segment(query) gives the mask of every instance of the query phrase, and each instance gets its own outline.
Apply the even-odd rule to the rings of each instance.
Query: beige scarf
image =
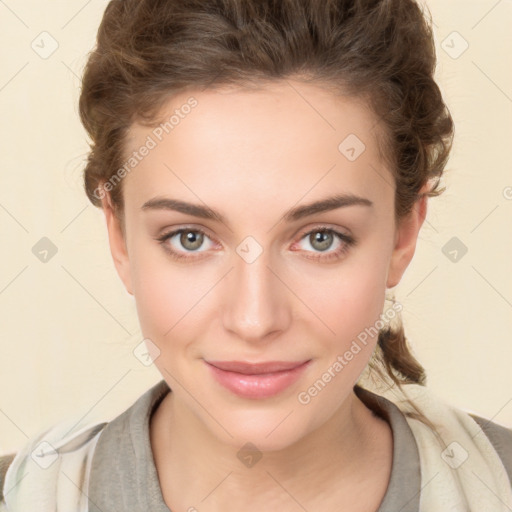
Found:
[[[457,409],[442,401],[427,388],[416,384],[409,384],[404,387],[407,396],[413,400],[429,420],[436,424],[440,438],[418,420],[405,416],[419,448],[421,471],[420,512],[510,512],[512,508],[512,489],[504,465],[491,443],[475,421],[464,411]],[[4,487],[4,492],[7,509],[0,507],[0,511],[17,512],[88,512],[87,495],[92,454],[105,423],[73,428],[69,422],[59,424],[35,437],[18,452],[7,472]],[[412,411],[410,405],[402,400],[399,394],[392,388],[386,391],[377,393],[396,404],[402,412]]]
[[[427,426],[419,420],[405,416],[417,443],[420,457],[421,479],[420,512],[510,512],[512,508],[512,487],[505,468],[496,450],[477,422],[466,412],[447,403],[426,387],[415,384],[406,384],[403,391],[420,409],[423,413],[437,428],[438,436]],[[378,394],[393,402],[403,413],[414,410],[393,387]]]

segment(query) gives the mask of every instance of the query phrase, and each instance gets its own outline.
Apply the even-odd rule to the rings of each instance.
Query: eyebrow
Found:
[[[343,207],[356,206],[362,206],[373,207],[374,203],[368,199],[352,194],[338,194],[327,198],[303,205],[295,207],[287,211],[280,219],[286,222],[294,222],[309,216]],[[205,219],[215,220],[228,225],[224,216],[220,213],[206,206],[201,205],[164,197],[156,197],[144,203],[141,209],[145,211],[154,210],[166,210],[175,211]]]

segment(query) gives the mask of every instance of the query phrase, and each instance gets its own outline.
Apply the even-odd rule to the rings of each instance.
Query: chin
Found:
[[[222,443],[232,446],[238,450],[249,442],[262,452],[279,451],[287,448],[303,438],[314,427],[307,418],[299,417],[305,410],[297,406],[290,398],[290,402],[284,401],[264,408],[260,402],[259,408],[252,406],[221,411],[222,407],[215,408],[219,413],[215,417],[221,418],[222,427],[209,417],[205,418],[207,426]]]

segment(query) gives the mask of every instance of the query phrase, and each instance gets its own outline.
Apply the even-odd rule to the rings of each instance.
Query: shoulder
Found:
[[[474,443],[482,449],[482,436],[486,437],[494,449],[502,463],[512,486],[512,429],[483,417],[463,408],[458,407],[446,401],[426,386],[413,384],[407,387],[407,394],[425,410],[429,419],[435,424],[446,428],[445,432],[448,432],[447,440],[461,428],[470,436]]]
[[[476,446],[491,445],[501,461],[509,480],[512,485],[512,429],[449,403],[425,386],[417,384],[408,383],[401,392],[392,386],[383,390],[378,390],[374,393],[368,390],[364,390],[364,396],[370,395],[389,411],[393,411],[395,405],[399,414],[403,415],[410,430],[412,426],[425,422],[417,415],[419,409],[411,407],[411,402],[420,407],[421,416],[430,421],[430,425],[422,425],[421,429],[414,429],[415,436],[420,435],[422,431],[430,433],[432,428],[443,430],[444,444],[449,444],[461,429],[473,440]]]
[[[85,486],[89,480],[89,473],[93,474],[92,455],[102,455],[102,450],[97,454],[96,445],[103,447],[103,456],[107,452],[108,460],[113,459],[111,454],[122,440],[122,435],[131,439],[133,433],[140,430],[148,413],[170,390],[165,380],[161,380],[141,396],[127,409],[111,420],[104,422],[90,423],[83,427],[82,420],[77,421],[73,418],[55,424],[49,429],[40,431],[26,442],[18,452],[0,456],[0,512],[5,511],[5,494],[9,493],[7,504],[22,498],[23,492],[28,493],[37,486],[49,485],[54,487],[61,472],[57,471],[61,464],[66,464],[67,472],[74,471],[76,475],[76,481]],[[41,460],[52,471],[37,472],[40,476],[30,483],[24,483],[31,478],[23,479],[21,486],[14,484],[14,475],[21,468],[33,467],[38,470],[36,463],[41,466]],[[8,492],[11,487],[17,488],[14,493]],[[24,487],[26,491],[20,491],[20,487]],[[97,465],[101,464],[101,460],[97,460]],[[19,510],[27,510],[22,506]]]
[[[483,434],[485,434],[494,447],[500,457],[507,472],[512,485],[512,428],[509,428],[472,413],[468,413],[479,425]]]
[[[3,505],[4,499],[3,490],[6,472],[14,458],[16,454],[12,453],[13,454],[4,455],[0,456],[0,512],[3,510]]]
[[[84,426],[67,420],[58,423],[47,429],[39,431],[33,436],[15,453],[0,456],[0,512],[7,510],[6,503],[9,507],[14,506],[14,510],[25,510],[28,503],[36,503],[41,496],[36,496],[42,488],[48,488],[55,487],[60,474],[59,469],[64,462],[68,473],[74,473],[74,480],[83,484],[87,482],[87,468],[89,464],[89,459],[101,432],[107,423],[97,423]],[[18,482],[17,477],[22,471],[25,476]]]

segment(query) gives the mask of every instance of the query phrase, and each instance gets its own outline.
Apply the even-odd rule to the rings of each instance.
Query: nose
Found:
[[[235,334],[239,338],[252,343],[265,343],[271,341],[281,332],[287,329],[292,316],[290,308],[292,307],[290,293],[276,274],[279,274],[272,267],[265,250],[255,261],[249,263],[235,254],[235,268],[227,276],[224,290],[223,313],[223,324],[225,329]]]

